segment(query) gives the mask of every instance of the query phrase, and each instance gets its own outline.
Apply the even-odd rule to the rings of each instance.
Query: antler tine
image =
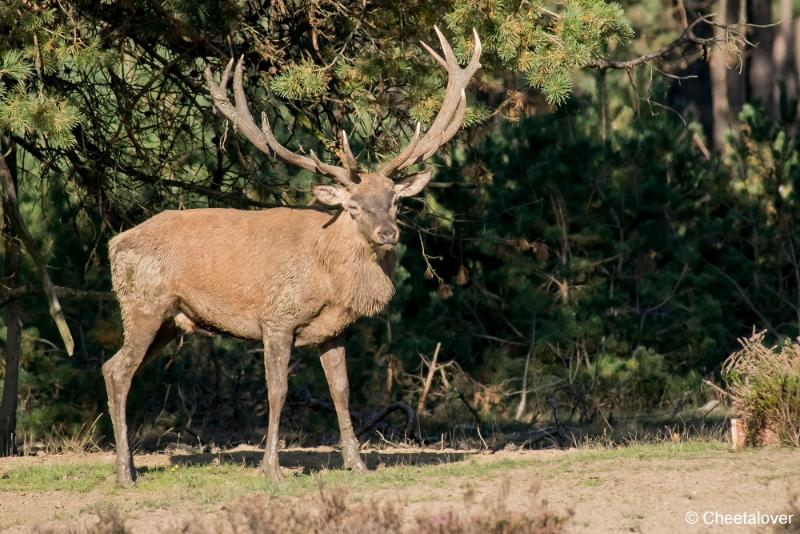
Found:
[[[381,169],[382,173],[387,176],[391,174],[399,168],[401,164],[403,164],[413,152],[418,144],[420,139],[421,123],[417,121],[415,132],[409,144],[394,158]]]
[[[381,170],[386,175],[427,159],[454,136],[462,124],[466,111],[466,102],[465,89],[469,82],[481,65],[479,61],[482,47],[477,31],[473,28],[474,43],[472,56],[465,69],[461,69],[451,46],[438,27],[434,26],[435,31],[440,42],[444,57],[438,54],[423,41],[422,45],[431,55],[448,73],[448,80],[443,101],[440,110],[428,130],[421,139],[415,137],[413,149],[410,145]]]
[[[445,59],[448,65],[458,65],[457,59],[449,43],[440,30],[437,25],[434,25],[434,30],[436,33],[443,51],[444,53]]]
[[[448,65],[444,58],[443,58],[431,48],[428,44],[421,40],[420,41],[421,45],[443,68],[448,69]]]
[[[422,156],[423,160],[427,159],[433,155],[437,151],[439,147],[444,145],[452,139],[461,127],[466,111],[466,95],[464,89],[462,89],[458,107],[450,123],[445,130],[437,144],[427,153]]]
[[[222,78],[219,85],[223,88],[227,88],[228,83],[230,76],[234,64],[234,60],[232,57],[227,64],[223,72]],[[207,71],[210,72],[210,70],[207,66]]]
[[[342,157],[342,161],[345,167],[349,169],[354,172],[358,171],[359,166],[357,160],[354,155],[350,147],[346,131],[343,128],[341,131]]]
[[[481,66],[479,62],[482,51],[482,44],[477,30],[473,26],[473,36],[474,40],[473,47],[473,54],[468,65],[466,69],[468,71],[476,72]]]
[[[205,75],[212,98],[216,107],[233,125],[242,134],[261,151],[269,155],[274,154],[286,162],[312,172],[317,172],[331,177],[348,187],[353,185],[349,170],[341,167],[324,163],[293,152],[287,149],[277,141],[271,129],[266,113],[262,113],[262,124],[261,129],[257,126],[250,112],[243,86],[243,63],[244,55],[238,61],[234,70],[233,83],[234,102],[232,105],[227,94],[227,87],[233,60],[229,62],[222,76],[220,84],[215,84],[210,68],[206,68]]]
[[[313,150],[310,150],[310,158],[295,153],[287,149],[280,144],[274,136],[266,113],[262,111],[262,124],[261,131],[270,146],[279,157],[288,163],[291,163],[311,171],[331,177],[348,187],[353,185],[349,170],[341,167],[322,162],[316,155]]]
[[[239,113],[240,109],[238,105],[235,107],[230,102],[227,95],[227,85],[233,64],[233,59],[231,59],[224,70],[220,84],[216,84],[213,79],[212,71],[209,66],[205,70],[205,75],[212,98],[217,109],[235,126],[233,127],[243,132],[248,139],[255,133],[257,133],[257,127],[253,130],[245,117],[241,117]],[[269,154],[269,150],[265,143],[261,142],[257,139],[251,140],[259,149]]]

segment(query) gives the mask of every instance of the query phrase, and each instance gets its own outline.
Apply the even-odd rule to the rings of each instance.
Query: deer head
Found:
[[[233,59],[228,63],[219,84],[215,84],[210,68],[206,69],[205,76],[216,108],[251,142],[264,153],[276,156],[287,163],[332,178],[336,184],[313,186],[312,191],[318,201],[328,206],[341,206],[348,216],[353,218],[361,235],[375,247],[391,247],[398,241],[399,233],[396,220],[398,198],[416,195],[426,186],[432,175],[430,169],[402,177],[402,170],[428,159],[454,136],[462,125],[466,110],[465,88],[480,66],[481,42],[474,28],[474,49],[471,59],[465,68],[461,69],[450,45],[439,29],[434,26],[443,51],[443,58],[424,42],[420,43],[448,73],[448,80],[442,105],[436,117],[426,132],[421,137],[421,126],[418,122],[414,136],[403,150],[377,171],[370,172],[361,168],[351,150],[346,133],[342,129],[339,153],[340,165],[324,163],[311,151],[309,157],[290,151],[278,142],[271,129],[266,113],[262,113],[262,126],[258,127],[249,111],[242,84],[243,56],[236,64],[233,79],[234,104],[228,99],[227,86],[233,65]]]

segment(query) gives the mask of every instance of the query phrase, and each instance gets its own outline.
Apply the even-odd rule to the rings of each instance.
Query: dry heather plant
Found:
[[[253,494],[225,507],[210,517],[186,521],[176,527],[170,527],[168,531],[186,534],[204,534],[211,532],[222,534],[374,534],[390,532],[404,533],[459,534],[560,534],[566,531],[566,523],[571,515],[558,515],[549,510],[546,502],[533,511],[529,508],[512,510],[505,504],[505,498],[509,493],[507,485],[492,500],[472,506],[473,492],[468,488],[465,493],[463,511],[448,511],[440,513],[425,513],[407,517],[402,502],[369,499],[359,502],[349,501],[347,491],[338,488],[328,491],[321,485],[315,498],[298,500],[288,505],[257,494]],[[99,521],[91,525],[85,523],[52,527],[38,532],[53,534],[126,534],[132,532],[115,509],[98,510]],[[528,492],[530,499],[536,499],[537,487]]]
[[[781,345],[769,347],[764,344],[765,332],[754,333],[749,339],[740,339],[741,349],[730,356],[723,365],[722,375],[725,385],[724,393],[730,401],[734,409],[742,415],[746,425],[746,441],[751,445],[777,443],[800,447],[800,338],[793,343],[788,340]]]
[[[776,533],[800,534],[800,495],[795,494],[790,497],[787,508],[784,513],[791,516],[792,520],[788,524],[782,525],[777,525],[772,529]]]
[[[547,501],[542,501],[540,506],[533,511],[529,509],[510,509],[505,498],[511,493],[507,479],[495,497],[481,503],[470,512],[466,505],[467,511],[458,512],[451,510],[436,514],[423,514],[415,517],[415,527],[405,530],[409,532],[421,532],[435,534],[483,534],[487,533],[502,534],[560,534],[566,531],[566,525],[573,513],[570,509],[567,515],[560,515],[550,511]],[[535,484],[527,492],[530,500],[534,501],[540,489]],[[470,505],[473,497],[473,489],[467,488],[464,496],[465,504]]]
[[[465,511],[449,511],[441,513],[424,513],[407,518],[402,502],[369,500],[352,503],[348,501],[347,491],[340,488],[328,491],[320,485],[318,496],[302,507],[280,505],[261,496],[252,495],[236,505],[225,508],[208,523],[197,522],[186,524],[179,530],[186,534],[198,534],[212,531],[224,534],[284,533],[297,534],[373,534],[389,532],[422,532],[434,534],[557,534],[565,532],[567,517],[550,512],[545,502],[540,510],[510,510],[505,503],[505,498],[509,493],[506,485],[492,502],[481,503],[475,507],[470,507],[471,489],[465,495]],[[537,489],[528,492],[532,500],[537,495]]]
[[[315,534],[351,532],[355,534],[365,534],[385,532],[398,532],[402,525],[402,512],[400,506],[393,503],[374,503],[370,502],[351,505],[346,504],[346,492],[341,491],[325,492],[321,490],[318,499],[309,502],[304,506],[285,506],[256,495],[252,495],[236,506],[223,509],[208,525],[198,524],[186,524],[181,531],[187,534],[201,534],[209,531],[208,526],[213,526],[213,531],[223,534],[289,533],[302,533]]]
[[[116,509],[112,507],[97,509],[98,519],[96,523],[90,524],[85,521],[69,523],[64,523],[53,526],[34,528],[33,532],[37,534],[127,534],[130,532],[127,528],[120,512]]]

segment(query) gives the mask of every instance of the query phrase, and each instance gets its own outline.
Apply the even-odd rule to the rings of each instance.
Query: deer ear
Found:
[[[323,204],[331,206],[342,205],[349,199],[350,195],[348,191],[345,188],[333,185],[314,185],[312,188],[312,192],[318,201]]]
[[[409,176],[394,186],[395,192],[398,197],[407,197],[416,195],[427,185],[431,178],[432,174],[432,170],[427,170]]]

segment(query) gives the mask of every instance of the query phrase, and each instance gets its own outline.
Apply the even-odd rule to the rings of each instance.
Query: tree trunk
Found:
[[[795,110],[790,108],[796,106],[794,102],[797,98],[797,73],[795,69],[794,49],[795,34],[794,21],[792,17],[792,0],[780,0],[780,24],[776,29],[776,34],[773,46],[773,58],[776,77],[776,82],[773,93],[773,98],[776,103],[776,107],[780,117],[793,118]]]
[[[794,49],[793,51],[794,69],[796,76],[800,71],[800,40],[796,36],[800,35],[800,16],[793,19],[794,34],[795,38],[793,44]]]
[[[0,457],[14,455],[16,451],[16,417],[19,383],[19,369],[21,350],[21,304],[18,298],[6,304],[5,319],[7,330],[5,349],[5,371],[2,400],[0,404]],[[4,284],[11,288],[20,285],[21,257],[16,234],[9,220],[9,214],[13,208],[6,203],[4,195],[3,209],[4,219],[3,237],[5,252]],[[13,147],[9,157],[0,162],[0,172],[10,173],[10,179],[16,182],[15,153]],[[1,152],[0,159],[4,159]]]
[[[748,84],[750,101],[761,105],[770,117],[776,118],[776,108],[773,96],[775,85],[775,79],[772,55],[774,28],[769,26],[772,22],[771,0],[750,0],[748,8],[748,22],[754,25],[750,34],[750,41],[754,43],[748,67]]]
[[[747,100],[746,74],[747,70],[748,60],[746,56],[747,50],[744,48],[738,51],[739,57],[736,64],[727,73],[727,87],[730,118],[732,122],[731,127],[734,131],[734,134],[738,134],[738,116]],[[728,0],[728,5],[727,20],[731,22],[735,21],[739,28],[744,28],[747,22],[747,0]]]
[[[726,45],[712,49],[710,59],[710,78],[713,120],[712,129],[713,146],[718,150],[724,150],[726,135],[732,126],[730,106],[728,96],[727,78],[728,50]],[[716,12],[718,16],[714,30],[715,38],[724,40],[725,28],[720,26],[727,25],[728,0],[717,0]]]

